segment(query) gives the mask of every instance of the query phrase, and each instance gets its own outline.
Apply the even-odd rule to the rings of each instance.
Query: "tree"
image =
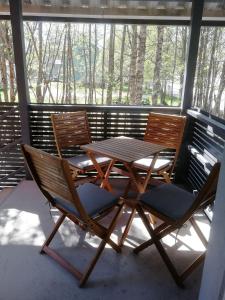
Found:
[[[38,75],[37,79],[36,90],[37,102],[41,103],[43,102],[42,87],[43,75],[42,77],[43,69],[43,52],[42,54],[43,48],[42,50],[43,46],[42,27],[42,22],[38,22],[38,43],[39,47],[37,52],[38,56]]]
[[[170,102],[171,106],[173,101],[174,85],[175,73],[177,62],[177,53],[178,49],[177,45],[178,41],[178,27],[176,27],[175,32],[175,42],[173,64],[172,75],[171,90],[171,104]]]
[[[126,24],[123,28],[122,39],[121,44],[120,61],[120,65],[119,82],[120,82],[119,89],[118,103],[121,103],[122,101],[123,83],[124,85],[123,77],[124,61],[124,54],[125,48],[126,36],[127,26]]]
[[[114,83],[114,58],[115,40],[115,26],[116,25],[112,24],[110,26],[110,36],[109,47],[109,51],[108,70],[108,82],[107,93],[107,97],[106,104],[108,105],[112,104],[112,94]]]
[[[181,55],[180,72],[180,76],[179,74],[180,80],[180,91],[179,89],[180,100],[182,97],[183,88],[184,80],[184,69],[186,56],[187,44],[187,35],[188,29],[185,25],[181,30]]]
[[[130,63],[129,76],[129,81],[128,92],[130,96],[130,102],[133,103],[135,102],[136,92],[136,70],[137,52],[137,25],[132,25],[132,42]]]
[[[104,104],[104,99],[105,83],[105,55],[106,39],[106,24],[104,24],[104,29],[103,40],[102,57],[102,69],[101,86],[102,90],[101,99],[101,104]]]
[[[223,112],[220,112],[220,107],[222,95],[224,91],[225,87],[225,61],[224,59],[222,66],[222,70],[221,74],[220,79],[218,90],[218,93],[216,99],[216,103],[214,108],[214,112],[216,115],[223,116],[225,115],[225,108]]]
[[[140,28],[139,39],[137,55],[136,77],[136,83],[135,88],[136,90],[134,102],[136,104],[141,104],[143,91],[144,73],[145,54],[146,48],[146,42],[147,30],[147,26],[145,25],[141,25]]]
[[[164,26],[160,26],[162,25],[158,26],[157,27],[157,43],[155,57],[155,64],[154,71],[153,84],[152,103],[153,105],[157,105],[157,101],[159,94],[160,96],[161,88],[160,74],[162,63],[162,50],[163,46],[164,30]]]
[[[209,98],[209,95],[210,87],[213,83],[212,82],[213,67],[215,56],[216,47],[218,40],[217,42],[218,32],[218,28],[216,27],[213,34],[213,38],[211,46],[211,52],[209,62],[208,71],[206,87],[205,96],[204,95],[205,102],[204,106],[208,112],[210,110],[211,102]]]

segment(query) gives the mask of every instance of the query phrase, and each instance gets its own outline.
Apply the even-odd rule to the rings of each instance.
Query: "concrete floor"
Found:
[[[85,288],[78,288],[76,279],[46,255],[40,255],[39,250],[46,237],[52,228],[53,222],[58,216],[58,212],[52,209],[52,217],[49,213],[48,204],[32,181],[22,181],[10,194],[7,199],[0,200],[0,300],[21,300],[94,299],[154,299],[197,299],[201,278],[202,267],[198,268],[185,282],[186,288],[182,290],[176,286],[154,246],[147,249],[136,256],[132,253],[132,248],[147,239],[148,234],[137,215],[132,226],[126,243],[121,254],[117,254],[108,245],[105,249],[92,274]],[[85,234],[73,226],[70,221],[66,221],[55,238],[52,246],[60,253],[68,258],[71,263],[76,263],[82,271],[94,253],[96,247],[100,240],[89,233]],[[163,240],[169,253],[176,263],[179,270],[204,248],[195,235],[192,228],[186,226],[179,231],[178,235],[174,234]],[[114,239],[120,236],[130,212],[126,209],[114,233]],[[203,215],[197,216],[199,223],[208,235],[209,227]]]

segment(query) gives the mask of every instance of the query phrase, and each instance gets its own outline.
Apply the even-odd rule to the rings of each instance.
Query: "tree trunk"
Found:
[[[213,110],[213,106],[212,106],[214,98],[216,103],[215,89],[216,85],[216,79],[219,72],[219,70],[220,62],[217,60],[216,59],[221,52],[222,51],[220,47],[219,46],[222,34],[223,29],[221,28],[217,28],[218,30],[217,40],[215,57],[213,60],[211,81],[209,94],[208,101],[210,104],[210,112],[214,111]]]
[[[89,62],[89,91],[88,102],[89,104],[93,104],[93,89],[92,72],[92,26],[93,25],[89,24],[89,44],[88,48]]]
[[[94,38],[95,42],[94,51],[93,59],[94,57],[93,66],[93,74],[92,85],[93,91],[95,98],[95,104],[97,104],[96,99],[97,101],[96,96],[96,68],[97,52],[98,43],[97,38],[97,27],[95,23],[94,28],[94,34],[95,40]]]
[[[187,33],[188,29],[186,26],[182,28],[182,40],[181,57],[181,64],[180,81],[180,88],[179,95],[180,93],[180,98],[181,100],[182,96],[184,81],[184,70],[186,57],[187,41]]]
[[[111,105],[112,103],[112,93],[114,85],[114,61],[115,43],[115,25],[113,24],[111,24],[110,33],[109,53],[108,70],[108,80],[107,95],[107,99],[106,103],[107,105]]]
[[[85,79],[84,83],[85,87],[85,104],[87,104],[87,86],[88,70],[88,66],[86,54],[85,36],[85,24],[83,24],[83,55],[84,59],[85,71]]]
[[[74,61],[73,52],[73,48],[74,44],[70,43],[72,44],[71,47],[71,53],[72,67],[73,85],[73,102],[75,105],[77,101],[76,100],[76,71]],[[73,40],[75,40],[75,29],[74,31]]]
[[[129,88],[128,86],[129,91],[130,99],[129,103],[132,104],[135,102],[136,94],[136,71],[137,53],[137,25],[132,25],[132,39],[131,58],[130,62],[129,79]]]
[[[198,96],[200,105],[198,106],[205,109],[204,101],[205,81],[204,83],[205,71],[205,67],[207,62],[206,61],[206,56],[208,48],[209,29],[210,28],[205,28],[204,36],[205,36],[203,45],[203,49],[202,60],[200,74],[199,91]]]
[[[62,58],[63,62],[63,83],[62,88],[63,86],[62,92],[62,96],[61,100],[62,104],[64,103],[66,94],[66,54],[65,56],[66,50],[66,33],[65,33],[63,45],[63,54]]]
[[[104,104],[104,99],[105,83],[105,52],[106,36],[106,24],[104,24],[104,32],[103,43],[102,58],[102,75],[101,82],[102,94],[101,96],[102,100],[102,104]]]
[[[68,29],[67,27],[68,32],[67,37],[67,85],[66,102],[67,104],[71,104],[71,92],[72,88],[71,84],[72,74],[72,50],[71,33],[71,25],[72,24],[68,23]]]
[[[138,50],[136,72],[136,93],[134,101],[135,104],[140,105],[142,100],[143,91],[144,75],[145,54],[146,48],[147,27],[146,25],[145,25],[141,25],[140,28],[139,37],[139,41]]]
[[[15,102],[15,78],[14,63],[14,59],[12,49],[12,36],[10,36],[8,22],[5,22],[5,35],[7,50],[7,55],[9,66],[9,76],[10,100],[11,102]]]
[[[9,101],[8,94],[8,86],[7,73],[6,64],[6,60],[4,55],[3,55],[1,56],[0,57],[0,62],[1,78],[2,86],[4,97],[4,101],[7,102]]]
[[[120,68],[119,79],[120,83],[119,88],[119,92],[118,103],[122,103],[122,99],[123,85],[123,75],[124,59],[125,42],[126,40],[126,33],[127,25],[124,25],[123,29],[121,45],[120,62]]]
[[[170,104],[172,107],[173,103],[173,96],[174,80],[175,72],[176,68],[177,58],[177,52],[178,44],[177,46],[178,38],[178,27],[176,27],[175,38],[175,47],[174,54],[173,65],[172,76],[171,91],[171,102]]]
[[[199,94],[200,88],[201,82],[200,84],[201,78],[201,74],[202,64],[203,56],[204,40],[204,36],[203,31],[200,36],[199,50],[198,53],[197,68],[197,72],[195,88],[194,102],[193,105],[199,107],[200,105],[200,101]]]
[[[162,52],[164,33],[164,26],[159,25],[161,26],[157,26],[157,42],[155,58],[154,76],[153,79],[153,88],[152,101],[152,105],[157,105],[157,101],[159,96],[160,96],[161,90],[161,86],[160,75],[162,63]]]
[[[216,26],[214,29],[213,39],[211,48],[211,52],[209,65],[208,70],[207,83],[205,97],[205,106],[207,111],[209,111],[210,107],[209,96],[209,92],[210,88],[211,78],[213,71],[213,65],[215,53],[217,43],[218,29]]]
[[[43,31],[42,26],[42,21],[38,22],[38,42],[39,46],[38,53],[38,75],[37,79],[36,92],[37,102],[39,103],[43,103],[42,86],[43,79],[42,74],[43,70],[43,55],[42,51],[43,49],[42,32]]]
[[[216,104],[214,108],[214,114],[216,114],[218,116],[223,116],[225,113],[225,109],[223,113],[221,113],[220,108],[221,101],[222,95],[224,91],[225,87],[225,59],[223,62],[222,70],[220,78],[219,89],[218,87],[218,92],[216,100]]]

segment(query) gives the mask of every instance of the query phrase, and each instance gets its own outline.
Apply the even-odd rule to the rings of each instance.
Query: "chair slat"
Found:
[[[61,150],[66,148],[73,147],[90,143],[91,141],[89,126],[87,118],[86,111],[76,111],[78,112],[64,113],[56,114],[52,114],[51,118],[52,120],[54,134],[57,147],[60,156],[62,157],[62,153]]]
[[[58,158],[47,154],[44,152],[33,148],[27,145],[24,146],[24,152],[27,158],[30,162],[30,165],[34,170],[33,174],[35,174],[37,182],[39,182],[39,187],[42,189],[59,196],[66,200],[66,201],[70,201],[74,206],[74,197],[68,185],[62,166],[62,161],[57,159]]]
[[[161,145],[165,145],[178,151],[180,147],[182,140],[185,125],[186,121],[186,117],[184,116],[167,115],[154,113],[150,113],[148,119],[148,121],[144,138],[145,141],[153,142],[157,143]]]

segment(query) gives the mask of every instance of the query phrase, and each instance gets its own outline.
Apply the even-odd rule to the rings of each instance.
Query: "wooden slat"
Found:
[[[185,117],[172,115],[167,115],[150,113],[149,115],[148,122],[146,129],[144,140],[162,145],[166,145],[166,146],[177,150],[178,152],[180,147],[183,136],[183,135],[186,119]]]
[[[120,109],[124,112],[118,112],[118,109],[113,107],[108,108],[104,107],[84,107],[87,111],[88,119],[92,140],[99,141],[107,138],[116,137],[120,135],[124,135],[140,139],[143,139],[148,115],[148,111],[145,107],[141,108],[133,109],[129,107]],[[30,107],[30,119],[32,134],[32,144],[37,147],[52,153],[56,153],[56,149],[54,144],[54,140],[50,117],[51,113],[67,111],[74,111],[78,106],[70,106],[71,107],[63,106],[51,106],[47,105],[43,106],[37,106],[41,110],[37,110],[36,104],[35,106],[35,110],[31,109],[34,107],[32,104]],[[81,153],[78,149],[72,149],[74,154]],[[63,153],[68,154],[67,150],[63,149]],[[84,106],[79,106],[79,109],[83,110]],[[68,155],[72,156],[72,152]],[[46,111],[43,109],[46,108]]]
[[[104,141],[83,146],[81,147],[87,151],[93,151],[102,155],[111,157],[121,161],[130,163],[141,158],[149,156],[159,152],[165,149],[165,147],[134,139],[124,138],[113,138]]]
[[[21,141],[21,128],[19,112],[17,104],[13,103],[1,103],[0,108],[0,170],[0,189],[9,186],[13,186],[17,184],[24,176],[24,163],[22,155],[20,149],[19,145]]]
[[[53,127],[54,134],[57,146],[59,152],[64,148],[72,147],[78,145],[82,145],[91,142],[89,130],[89,126],[87,120],[87,116],[85,111],[79,111],[77,112],[54,114],[51,115]]]
[[[209,164],[214,164],[217,160],[221,161],[225,142],[225,130],[224,121],[214,120],[211,116],[210,118],[205,115],[193,111],[189,111],[190,116],[193,123],[193,128],[189,151],[193,151],[191,150],[195,148],[199,155],[194,155],[191,152],[188,159],[187,179],[193,189],[199,190],[203,184],[205,182],[208,170],[206,170],[204,163],[204,159],[201,159],[201,156],[207,160]]]

